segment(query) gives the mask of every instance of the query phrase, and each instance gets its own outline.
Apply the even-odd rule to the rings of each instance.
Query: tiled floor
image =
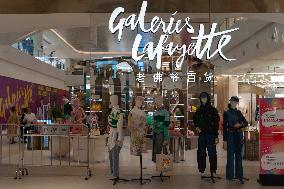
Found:
[[[174,171],[169,175],[173,176],[162,184],[159,180],[154,180],[150,183],[141,186],[137,183],[133,182],[125,183],[120,183],[115,186],[112,186],[112,182],[108,180],[110,177],[108,167],[108,162],[92,165],[93,175],[88,181],[83,180],[87,169],[81,168],[73,168],[29,167],[30,175],[20,180],[15,180],[13,179],[15,167],[7,166],[0,168],[0,189],[12,189],[16,188],[27,189],[76,189],[80,188],[89,189],[120,188],[126,189],[139,188],[152,189],[156,188],[171,189],[183,189],[187,188],[198,189],[221,189],[248,188],[252,189],[267,188],[262,186],[257,183],[259,162],[244,161],[244,166],[245,174],[250,180],[243,185],[238,182],[232,181],[220,180],[213,184],[209,181],[201,180],[197,170],[196,159],[196,150],[186,151],[186,161],[175,164]],[[121,176],[130,179],[139,177],[139,158],[129,154],[129,149],[128,140],[126,143],[121,153],[121,168],[120,170]],[[152,163],[151,158],[151,151],[143,156],[144,178],[150,178],[153,174],[157,174],[155,170],[155,164]],[[226,152],[221,148],[221,143],[218,147],[218,162],[219,166],[218,173],[223,179],[225,174]],[[16,149],[11,150],[16,154]],[[272,187],[276,189],[284,187]]]

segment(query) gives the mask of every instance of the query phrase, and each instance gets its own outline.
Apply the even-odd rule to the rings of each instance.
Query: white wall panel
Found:
[[[12,47],[8,46],[0,46],[0,75],[17,79],[34,83],[48,86],[60,89],[65,89],[65,75],[64,71],[58,69],[51,66],[50,65],[40,61],[31,56],[17,50]]]

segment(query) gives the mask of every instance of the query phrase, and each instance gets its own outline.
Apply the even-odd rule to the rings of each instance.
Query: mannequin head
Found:
[[[73,108],[77,109],[78,108],[80,107],[80,100],[78,98],[74,98],[72,101],[72,104]]]
[[[207,100],[208,100],[207,97],[203,98],[205,97],[201,98],[201,100],[202,104],[206,104]]]
[[[63,105],[64,105],[68,103],[69,103],[69,101],[64,94],[62,99]]]
[[[144,98],[141,96],[137,96],[135,99],[135,107],[140,108],[141,108],[144,102]]]
[[[160,96],[155,96],[155,100],[154,98],[155,102],[156,105],[158,109],[159,108],[163,107],[163,98]]]
[[[118,96],[116,95],[112,95],[110,98],[111,106],[113,107],[117,107],[118,105]]]
[[[236,96],[232,96],[230,99],[231,108],[234,108],[234,110],[237,106],[239,102],[239,98]]]
[[[208,93],[204,92],[200,93],[200,94],[199,98],[202,105],[205,105],[210,103],[210,97]]]

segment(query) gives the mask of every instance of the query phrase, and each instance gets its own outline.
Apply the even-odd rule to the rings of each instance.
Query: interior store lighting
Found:
[[[280,83],[284,82],[284,75],[280,75],[282,76],[271,76],[271,82]]]
[[[284,96],[284,94],[275,94],[275,97],[278,98],[283,98]]]

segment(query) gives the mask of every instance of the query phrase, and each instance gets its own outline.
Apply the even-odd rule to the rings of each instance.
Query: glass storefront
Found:
[[[79,12],[86,9],[88,13],[59,13],[39,15],[42,20],[38,22],[36,18],[26,17],[39,24],[25,25],[17,34],[8,34],[0,38],[0,53],[3,69],[0,73],[0,103],[1,165],[18,165],[15,178],[21,178],[30,166],[82,167],[87,169],[86,179],[91,178],[94,166],[105,165],[111,172],[110,177],[114,178],[114,185],[121,181],[119,174],[126,170],[119,168],[119,164],[132,170],[134,164],[141,170],[138,181],[143,182],[145,166],[150,170],[146,175],[158,173],[158,178],[166,182],[165,175],[171,171],[173,176],[177,176],[175,170],[182,167],[197,170],[193,173],[206,178],[205,172],[209,174],[210,181],[216,183],[220,175],[227,180],[236,180],[243,184],[247,181],[247,171],[251,180],[258,181],[264,185],[283,185],[283,111],[284,84],[283,41],[284,26],[282,21],[284,6],[280,1],[267,2],[241,1],[239,3],[219,0],[185,1],[128,1],[119,3],[107,0],[94,2],[87,7],[78,5]],[[74,10],[74,4],[70,3],[66,11]],[[62,9],[60,2],[58,2],[58,10]],[[52,5],[46,8],[55,11]],[[13,153],[19,146],[21,151]],[[15,161],[18,157],[23,161]]]

